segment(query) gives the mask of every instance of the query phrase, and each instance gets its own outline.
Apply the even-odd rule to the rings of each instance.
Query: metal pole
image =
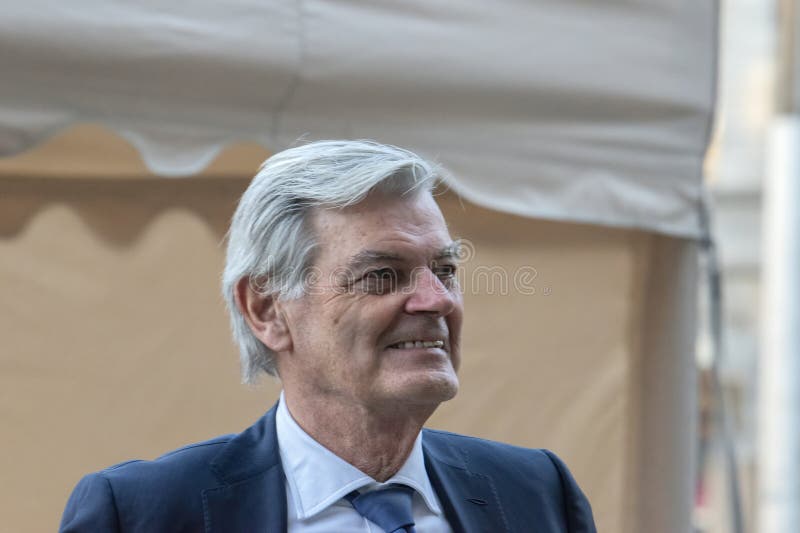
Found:
[[[708,290],[709,323],[713,347],[713,356],[710,375],[716,415],[715,420],[722,443],[728,480],[728,493],[730,509],[730,527],[732,533],[744,533],[744,525],[741,501],[741,492],[733,428],[730,409],[726,401],[721,378],[721,370],[725,352],[722,311],[723,307],[723,289],[722,276],[712,224],[711,207],[710,200],[706,196],[701,213],[704,235],[703,244]]]

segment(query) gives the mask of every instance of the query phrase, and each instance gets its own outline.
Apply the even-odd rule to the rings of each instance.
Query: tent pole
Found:
[[[632,505],[625,531],[633,533],[669,533],[690,531],[693,500],[695,445],[697,435],[695,341],[697,324],[698,248],[696,241],[653,235],[647,267],[649,273],[643,295],[645,304],[641,327],[643,334],[637,379],[640,384],[637,447],[641,454],[632,465],[634,471]]]

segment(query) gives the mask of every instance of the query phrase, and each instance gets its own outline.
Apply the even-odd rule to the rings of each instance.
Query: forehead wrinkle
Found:
[[[395,213],[393,201],[388,214],[378,210],[368,200],[341,210],[315,210],[313,220],[320,250],[318,264],[324,268],[339,269],[349,269],[351,273],[381,262],[398,263],[413,263],[424,256],[426,262],[433,260],[458,260],[458,244],[449,234],[446,222],[435,204],[413,209],[411,218],[406,211]],[[351,255],[347,251],[360,241],[363,249]],[[403,205],[410,200],[402,199]]]

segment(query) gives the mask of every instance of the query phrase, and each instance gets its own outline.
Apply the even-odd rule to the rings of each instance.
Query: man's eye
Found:
[[[456,275],[457,271],[457,265],[436,265],[433,270],[435,274],[439,279],[444,280],[449,280],[453,279]]]
[[[394,269],[388,268],[383,268],[366,272],[361,280],[368,292],[379,294],[383,294],[392,290],[395,288],[397,280],[397,273]]]

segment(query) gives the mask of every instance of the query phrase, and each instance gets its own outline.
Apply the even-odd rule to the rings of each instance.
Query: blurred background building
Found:
[[[765,189],[774,155],[771,150],[776,123],[788,107],[780,102],[796,91],[798,19],[796,15],[796,2],[776,0],[730,0],[721,3],[718,94],[715,136],[707,157],[707,180],[713,201],[716,235],[724,278],[725,353],[720,370],[731,421],[741,487],[741,508],[744,530],[750,532],[784,530],[759,528],[759,515],[765,496],[759,494],[759,456],[781,449],[775,442],[758,442],[759,417],[780,415],[774,411],[759,411],[759,400],[763,398],[759,377],[764,360],[763,328],[765,297],[763,289],[765,250]],[[720,533],[734,530],[731,515],[730,476],[727,472],[719,429],[711,430],[713,417],[705,416],[701,435],[708,438],[695,521],[698,531]],[[707,320],[699,337],[698,359],[707,379],[713,350]],[[715,404],[709,379],[701,381],[701,403],[708,409]],[[783,439],[793,440],[797,425],[784,427]],[[701,316],[708,318],[708,299],[703,297]],[[784,248],[791,249],[795,244],[787,241]],[[795,477],[797,473],[785,472],[787,477]],[[703,293],[709,287],[703,279]],[[791,283],[782,289],[792,291]],[[792,200],[797,207],[800,198]]]

